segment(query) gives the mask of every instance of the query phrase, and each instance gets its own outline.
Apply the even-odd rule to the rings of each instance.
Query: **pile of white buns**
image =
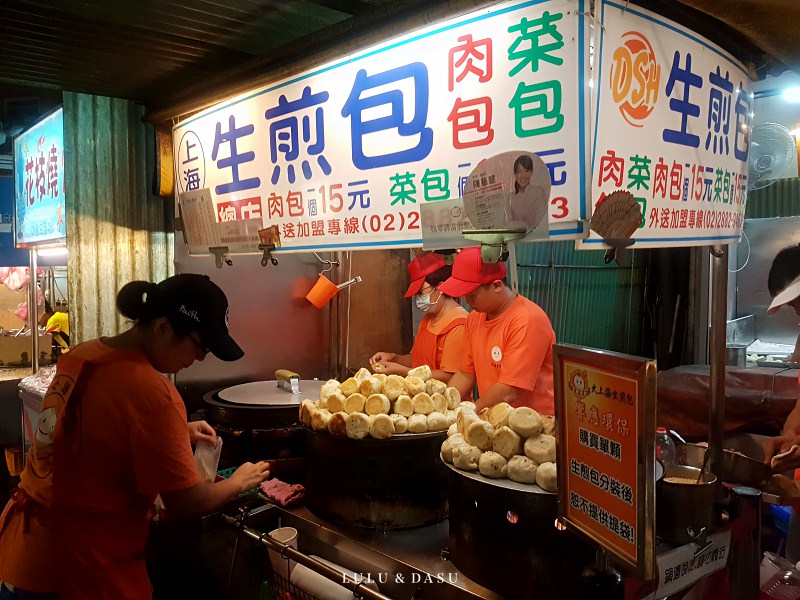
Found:
[[[446,431],[456,418],[455,409],[460,405],[460,395],[457,389],[448,386],[443,382],[432,378],[430,366],[425,365],[408,370],[408,376],[373,374],[363,367],[354,376],[342,382],[333,379],[328,381],[322,386],[318,401],[303,400],[300,407],[300,422],[316,431],[326,431],[333,435],[361,439],[369,436],[378,439],[384,439],[396,434]]]
[[[519,483],[534,484],[549,492],[556,492],[556,456],[555,417],[542,415],[530,407],[512,407],[506,403],[500,403],[476,413],[474,402],[462,402],[456,411],[456,421],[448,430],[448,439],[443,442],[441,450],[443,459],[457,468],[466,471],[479,471],[483,476],[495,479],[506,478]]]

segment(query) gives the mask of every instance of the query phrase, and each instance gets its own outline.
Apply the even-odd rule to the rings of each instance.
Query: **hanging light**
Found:
[[[795,86],[784,89],[781,95],[782,99],[787,102],[794,103],[800,103],[800,86]]]

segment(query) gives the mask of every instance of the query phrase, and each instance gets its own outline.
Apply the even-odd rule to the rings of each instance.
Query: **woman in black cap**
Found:
[[[152,591],[145,567],[145,546],[154,499],[160,493],[170,517],[207,514],[269,477],[267,462],[245,463],[228,479],[215,483],[201,481],[194,464],[191,443],[214,441],[215,431],[205,422],[188,424],[185,407],[176,387],[161,373],[175,373],[204,358],[209,351],[227,362],[240,358],[244,353],[227,332],[228,303],[224,293],[204,275],[180,274],[156,284],[137,280],[124,286],[117,296],[118,311],[134,323],[126,332],[80,344],[59,359],[57,371],[45,397],[25,469],[19,485],[0,518],[0,598],[151,598]]]

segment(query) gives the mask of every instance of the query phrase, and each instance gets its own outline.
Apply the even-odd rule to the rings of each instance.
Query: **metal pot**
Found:
[[[721,480],[730,483],[737,483],[750,486],[758,486],[768,480],[771,474],[770,468],[767,464],[729,450],[723,450],[722,465],[716,469],[718,475]],[[707,447],[696,444],[688,444],[678,445],[678,454],[679,462],[692,467],[702,468]]]
[[[698,482],[701,469],[682,465],[668,465],[665,470],[664,477],[657,482],[656,527],[657,536],[663,540],[677,544],[685,544],[693,541],[705,529],[708,533],[714,524],[714,501],[716,476],[710,472],[704,471]]]
[[[726,347],[726,365],[731,366],[742,367],[746,367],[746,350],[748,346],[745,344],[728,344]]]
[[[460,471],[448,465],[450,488],[449,542],[450,558],[459,571],[475,582],[509,599],[518,600],[532,600],[544,598],[578,598],[580,593],[580,576],[583,569],[594,561],[595,547],[570,531],[557,529],[557,495],[545,492],[536,486],[516,483],[508,480],[492,480],[476,474]]]
[[[321,518],[345,525],[388,530],[429,525],[443,520],[448,516],[447,470],[439,457],[440,446],[446,438],[446,432],[395,435],[388,439],[376,439],[368,438],[357,440],[306,429],[305,434],[306,459],[305,502],[310,511]]]

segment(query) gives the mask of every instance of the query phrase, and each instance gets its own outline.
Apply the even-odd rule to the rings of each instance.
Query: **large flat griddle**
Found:
[[[208,413],[209,423],[249,429],[285,427],[298,423],[299,406],[303,399],[317,400],[320,390],[324,382],[319,380],[299,380],[299,393],[292,393],[291,382],[283,381],[280,387],[277,380],[269,380],[246,383],[207,392],[203,397]]]
[[[281,406],[290,405],[299,406],[303,399],[317,400],[320,390],[324,382],[320,380],[299,380],[299,393],[293,394],[290,383],[271,380],[269,381],[258,381],[237,385],[219,390],[216,394],[219,400],[236,405],[259,406]]]

